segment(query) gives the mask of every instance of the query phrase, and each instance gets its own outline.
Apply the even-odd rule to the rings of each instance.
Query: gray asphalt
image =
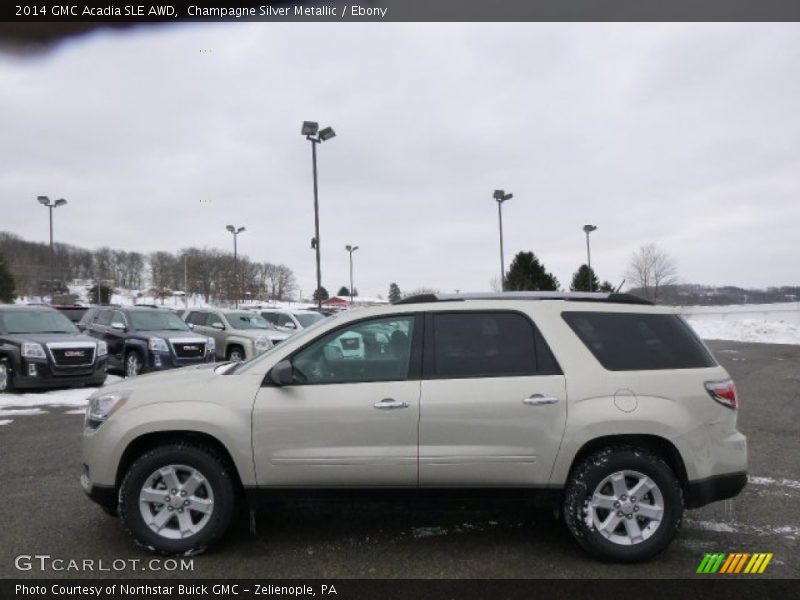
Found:
[[[66,408],[49,408],[48,414],[14,417],[14,423],[0,427],[0,577],[258,577],[262,578],[411,577],[429,578],[626,577],[692,577],[705,552],[771,552],[775,554],[763,577],[800,577],[800,347],[711,341],[715,354],[736,380],[741,400],[739,427],[749,437],[751,482],[739,498],[688,512],[679,536],[665,553],[649,563],[638,565],[609,565],[590,560],[571,539],[564,525],[547,512],[529,512],[518,507],[428,506],[387,503],[290,503],[257,514],[257,533],[251,536],[246,516],[241,519],[219,547],[193,560],[193,570],[181,572],[142,570],[153,555],[135,546],[118,520],[107,516],[84,496],[77,482],[81,416],[66,414]],[[16,570],[15,556],[42,555],[68,560],[93,560],[95,571]],[[144,561],[119,571],[113,570],[111,560]]]

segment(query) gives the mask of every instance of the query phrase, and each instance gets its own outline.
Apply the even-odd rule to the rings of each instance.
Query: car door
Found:
[[[567,405],[565,378],[541,334],[527,315],[511,311],[433,313],[427,315],[419,434],[420,438],[419,478],[421,487],[456,486],[498,486],[525,487],[543,485],[548,482],[565,426]]]
[[[105,339],[107,343],[109,355],[114,356],[121,366],[124,362],[125,344],[130,326],[130,324],[122,311],[116,310],[112,310],[110,317],[110,322],[104,325],[105,329]],[[122,329],[113,325],[123,325]]]
[[[217,359],[222,360],[226,360],[226,343],[228,335],[225,322],[221,313],[211,311],[206,313],[205,318],[205,323],[201,328],[205,335],[212,337],[215,341],[216,353]]]
[[[256,397],[253,414],[253,444],[257,479],[260,486],[327,486],[334,487],[389,486],[415,487],[417,483],[417,460],[422,330],[422,317],[404,314],[395,316],[368,319],[344,325],[315,339],[289,357],[293,368],[294,384],[282,386],[265,383]],[[366,354],[346,359],[341,350],[340,340],[345,337],[367,335],[368,324],[381,323],[401,332],[392,352]]]
[[[96,312],[92,321],[86,323],[85,333],[99,340],[105,341],[108,346],[108,353],[110,366],[117,368],[121,363],[119,357],[114,354],[108,339],[108,330],[110,326],[113,310],[111,309],[101,309]]]

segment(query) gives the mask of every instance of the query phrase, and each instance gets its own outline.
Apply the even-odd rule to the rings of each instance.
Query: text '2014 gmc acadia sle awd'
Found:
[[[83,488],[110,513],[118,513],[137,541],[162,553],[195,553],[217,541],[229,527],[239,497],[252,506],[286,492],[414,491],[416,495],[499,494],[550,499],[560,507],[570,531],[585,550],[601,559],[630,562],[648,559],[670,544],[685,509],[736,496],[746,484],[747,452],[745,437],[736,430],[737,398],[732,380],[679,315],[623,294],[522,293],[417,296],[390,306],[348,311],[314,325],[265,353],[241,364],[206,365],[142,377],[100,390],[90,398],[83,435]]]

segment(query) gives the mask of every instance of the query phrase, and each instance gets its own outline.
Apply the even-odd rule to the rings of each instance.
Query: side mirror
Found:
[[[211,325],[212,328],[221,331],[225,329],[225,326],[220,322],[213,322]]]
[[[294,382],[293,373],[293,368],[289,360],[282,360],[271,369],[269,373],[269,378],[272,383],[278,386],[290,385]]]
[[[111,323],[112,330],[113,329],[121,331],[125,331],[126,327],[124,323],[120,322],[115,322]]]

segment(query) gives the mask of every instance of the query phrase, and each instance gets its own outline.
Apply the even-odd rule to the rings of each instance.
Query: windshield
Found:
[[[188,325],[173,313],[156,311],[133,311],[129,313],[129,317],[134,330],[143,331],[170,330],[181,331],[185,331],[189,330]]]
[[[240,363],[233,369],[226,372],[226,374],[239,373],[245,372],[265,359],[269,357],[277,351],[285,349],[285,342],[274,346],[268,350],[244,362]],[[291,336],[290,342],[301,341],[313,337],[317,329],[323,324],[326,324],[330,321],[327,319],[322,319],[314,323],[310,326]],[[336,315],[330,318],[335,319]]]
[[[294,317],[298,320],[302,327],[306,328],[310,326],[315,323],[325,319],[325,316],[319,313],[293,313]]]
[[[62,314],[54,311],[10,311],[0,315],[0,329],[9,334],[36,333],[80,333],[74,324]]]
[[[224,314],[233,329],[247,330],[258,329],[269,329],[267,321],[262,317],[256,314],[245,312],[230,312]]]

